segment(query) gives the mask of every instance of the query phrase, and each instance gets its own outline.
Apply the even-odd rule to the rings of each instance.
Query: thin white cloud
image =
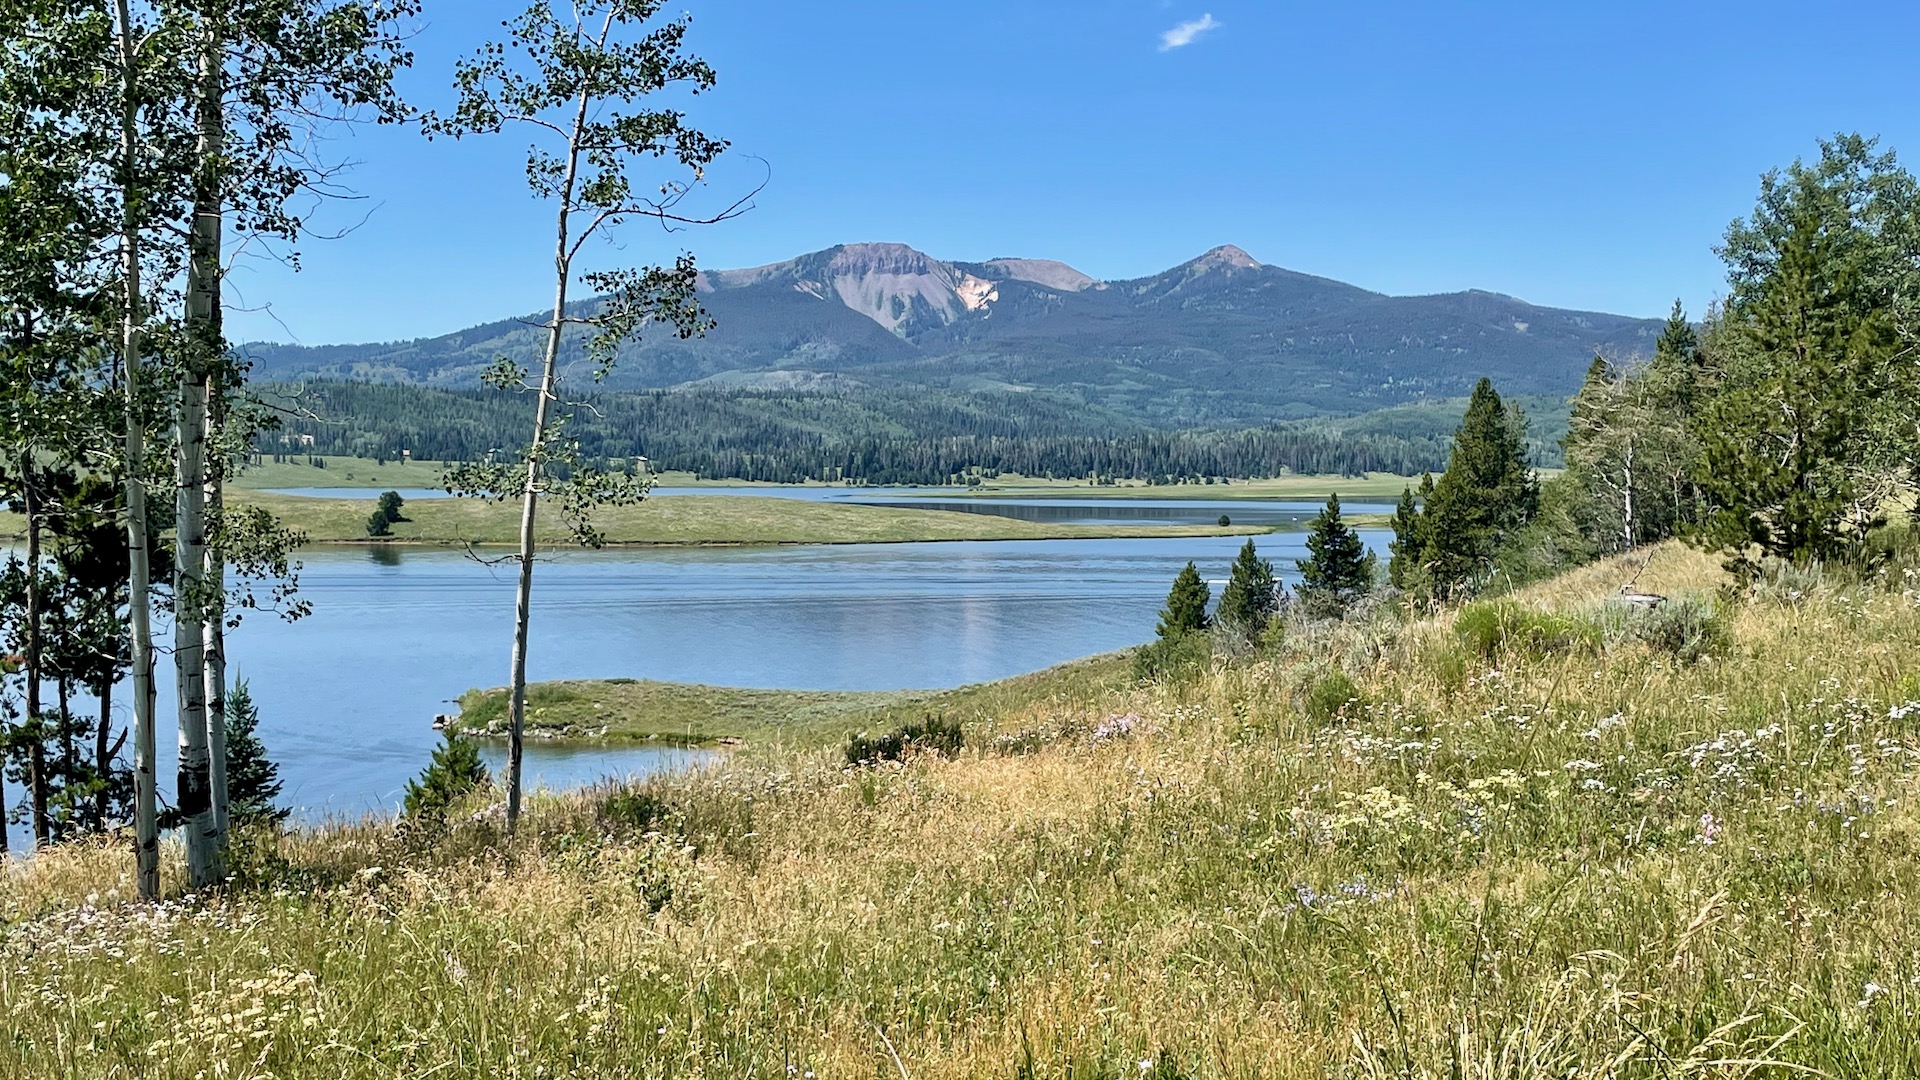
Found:
[[[1204,34],[1223,25],[1208,12],[1199,19],[1181,23],[1161,34],[1161,43],[1159,51],[1164,52],[1190,45]]]

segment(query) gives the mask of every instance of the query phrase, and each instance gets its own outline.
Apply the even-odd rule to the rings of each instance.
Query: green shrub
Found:
[[[1601,639],[1599,628],[1586,620],[1533,610],[1508,599],[1470,604],[1460,610],[1455,623],[1455,635],[1474,653],[1484,660],[1491,660],[1505,651],[1514,651],[1533,658],[1597,648]]]
[[[1671,656],[1685,663],[1694,663],[1707,656],[1722,655],[1731,647],[1731,637],[1724,618],[1712,605],[1692,596],[1672,599],[1636,616],[1629,624],[1633,638],[1651,649]]]
[[[1194,631],[1160,639],[1139,647],[1133,654],[1133,675],[1135,679],[1145,681],[1176,677],[1194,672],[1206,666],[1212,655],[1212,637],[1207,631]]]
[[[1829,587],[1827,568],[1817,561],[1795,562],[1782,559],[1769,559],[1750,574],[1751,590],[1755,598],[1785,605],[1796,605]]]
[[[958,722],[942,717],[928,717],[906,723],[883,735],[870,737],[862,733],[850,738],[844,755],[849,766],[866,766],[885,761],[902,761],[915,754],[934,753],[944,757],[955,757],[964,744],[963,732]]]
[[[671,804],[649,793],[624,789],[613,792],[596,806],[596,820],[604,831],[637,835],[666,831],[662,827],[671,823],[677,814]]]
[[[1341,671],[1334,670],[1316,680],[1306,694],[1305,711],[1309,719],[1318,724],[1326,724],[1364,704],[1364,698],[1355,683]]]

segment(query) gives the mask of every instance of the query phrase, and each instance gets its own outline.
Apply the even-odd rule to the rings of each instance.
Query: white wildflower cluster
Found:
[[[1582,733],[1582,737],[1591,740],[1600,740],[1606,732],[1625,726],[1626,720],[1622,712],[1616,712],[1598,721],[1586,731]]]
[[[1372,883],[1364,875],[1339,884],[1324,892],[1309,883],[1297,882],[1292,885],[1294,900],[1285,905],[1282,910],[1324,911],[1386,900],[1397,893],[1400,885],[1378,886]]]
[[[1089,736],[1091,741],[1097,743],[1131,736],[1144,722],[1137,713],[1130,712],[1107,717],[1092,730]]]
[[[1725,793],[1750,790],[1761,786],[1760,778],[1769,767],[1785,764],[1784,727],[1776,723],[1757,729],[1731,729],[1680,750],[1677,755],[1698,778],[1706,781],[1713,789]]]

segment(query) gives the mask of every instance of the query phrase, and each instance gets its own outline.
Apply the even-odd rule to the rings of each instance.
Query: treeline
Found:
[[[586,459],[605,465],[645,457],[655,471],[684,471],[703,477],[779,482],[834,481],[878,484],[943,484],[974,474],[1171,481],[1204,477],[1266,477],[1292,473],[1359,475],[1368,472],[1411,474],[1443,467],[1453,420],[1423,413],[1403,417],[1388,430],[1344,430],[1338,421],[1303,421],[1235,431],[1157,431],[1123,418],[1038,394],[926,394],[868,390],[835,393],[727,390],[680,390],[598,394],[576,409],[566,433]],[[417,460],[473,461],[509,451],[522,420],[512,398],[493,391],[332,382],[264,387],[261,392],[284,419],[255,445],[264,454],[398,458],[404,450]]]
[[[1652,357],[1640,363],[1596,359],[1572,405],[1562,473],[1542,485],[1524,463],[1521,420],[1485,381],[1475,392],[1443,473],[1404,493],[1396,517],[1390,578],[1401,589],[1441,597],[1471,594],[1501,582],[1525,580],[1675,535],[1725,554],[1730,567],[1747,576],[1781,564],[1837,563],[1869,567],[1895,543],[1904,519],[1920,512],[1920,182],[1857,134],[1823,142],[1820,159],[1766,175],[1754,213],[1730,226],[1721,250],[1728,267],[1729,298],[1696,329],[1677,305]]]

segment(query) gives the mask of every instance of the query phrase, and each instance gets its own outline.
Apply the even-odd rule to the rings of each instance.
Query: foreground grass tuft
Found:
[[[1446,614],[1300,635],[1279,652],[1141,685],[1115,660],[1097,692],[1001,697],[952,761],[933,755],[849,771],[836,750],[733,758],[705,772],[532,802],[523,836],[506,846],[484,812],[429,838],[379,821],[261,840],[245,852],[251,888],[222,897],[133,906],[129,855],[97,845],[59,850],[10,868],[0,883],[0,1076],[873,1077],[1920,1076],[1920,682],[1920,578],[1884,590],[1821,582],[1792,599],[1720,603],[1725,646],[1691,658],[1625,633],[1574,649],[1477,648]],[[1527,610],[1600,625],[1619,584],[1706,599],[1723,585],[1709,558],[1663,547],[1646,568],[1606,563],[1513,596]],[[1305,707],[1334,671],[1352,684],[1337,708]]]

